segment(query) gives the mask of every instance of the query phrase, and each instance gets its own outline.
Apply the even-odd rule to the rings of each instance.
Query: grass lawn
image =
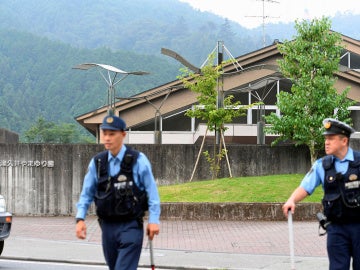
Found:
[[[159,187],[159,191],[161,202],[281,202],[285,202],[292,192],[299,184],[304,176],[303,174],[288,174],[286,175],[281,175],[259,176],[249,177],[227,178],[212,180],[190,182],[186,183]],[[303,202],[321,202],[323,194],[321,186],[319,186],[312,195],[307,197]]]

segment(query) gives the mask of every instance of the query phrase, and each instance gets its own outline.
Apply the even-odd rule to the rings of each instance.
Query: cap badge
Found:
[[[112,124],[114,120],[113,117],[108,117],[106,120],[106,122],[110,124],[111,122]]]
[[[331,126],[331,122],[327,121],[329,122],[324,123],[324,127],[325,129],[329,129]]]
[[[352,181],[359,179],[357,178],[359,177],[355,174],[351,174],[349,177],[349,180]]]
[[[121,175],[118,176],[117,181],[122,182],[127,180],[127,177],[126,176],[121,174]]]

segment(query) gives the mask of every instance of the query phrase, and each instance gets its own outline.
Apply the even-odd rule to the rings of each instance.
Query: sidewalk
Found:
[[[261,269],[274,270],[291,269],[292,261],[290,256],[289,233],[287,221],[282,222],[226,221],[162,221],[160,234],[153,240],[154,256],[155,265],[157,269]],[[100,230],[95,217],[87,218],[88,236],[83,242],[75,237],[75,226],[73,217],[14,217],[11,235],[5,242],[2,258],[14,258],[36,260],[46,260],[67,262],[104,264],[104,260],[101,247],[101,239]],[[294,255],[293,260],[296,270],[315,270],[328,269],[328,264],[326,254],[326,237],[318,237],[318,222],[293,222],[294,240]],[[140,262],[140,266],[144,267],[150,265],[150,257],[146,238]]]

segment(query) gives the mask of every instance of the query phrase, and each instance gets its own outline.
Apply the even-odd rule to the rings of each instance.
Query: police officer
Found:
[[[325,130],[323,134],[325,137],[325,148],[326,156],[317,160],[303,179],[299,187],[296,188],[282,208],[285,216],[287,217],[289,209],[294,214],[296,203],[302,200],[307,196],[312,194],[317,186],[322,185],[324,190],[324,196],[322,201],[325,215],[327,220],[327,249],[329,260],[329,270],[349,270],[352,258],[352,270],[360,270],[360,153],[349,147],[349,141],[354,129],[347,124],[331,118],[327,118],[323,122]]]
[[[143,153],[132,150],[123,143],[126,133],[126,123],[120,118],[113,115],[108,115],[103,120],[101,127],[103,141],[106,151],[97,155],[91,159],[83,184],[81,195],[77,204],[76,225],[76,236],[81,239],[86,239],[86,227],[85,220],[89,206],[95,199],[96,210],[102,232],[102,244],[104,256],[110,270],[136,270],[139,262],[144,234],[143,221],[144,213],[148,209],[149,215],[146,233],[151,241],[159,232],[160,202],[157,187],[152,172],[149,160]]]

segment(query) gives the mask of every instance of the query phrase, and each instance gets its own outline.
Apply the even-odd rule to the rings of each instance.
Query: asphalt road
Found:
[[[51,262],[42,261],[24,260],[20,260],[0,259],[0,269],[3,270],[80,270],[84,269],[97,270],[108,270],[107,266],[103,266],[95,264],[77,264],[73,263]],[[152,268],[148,267],[146,268],[138,268],[138,270],[147,270]],[[161,268],[163,270],[169,270],[171,269]]]
[[[16,260],[0,259],[0,269],[3,270],[73,270],[77,269],[79,270],[84,269],[101,270],[105,270],[108,268],[105,266],[94,265],[86,264],[75,264],[55,262],[46,262],[26,260]]]

